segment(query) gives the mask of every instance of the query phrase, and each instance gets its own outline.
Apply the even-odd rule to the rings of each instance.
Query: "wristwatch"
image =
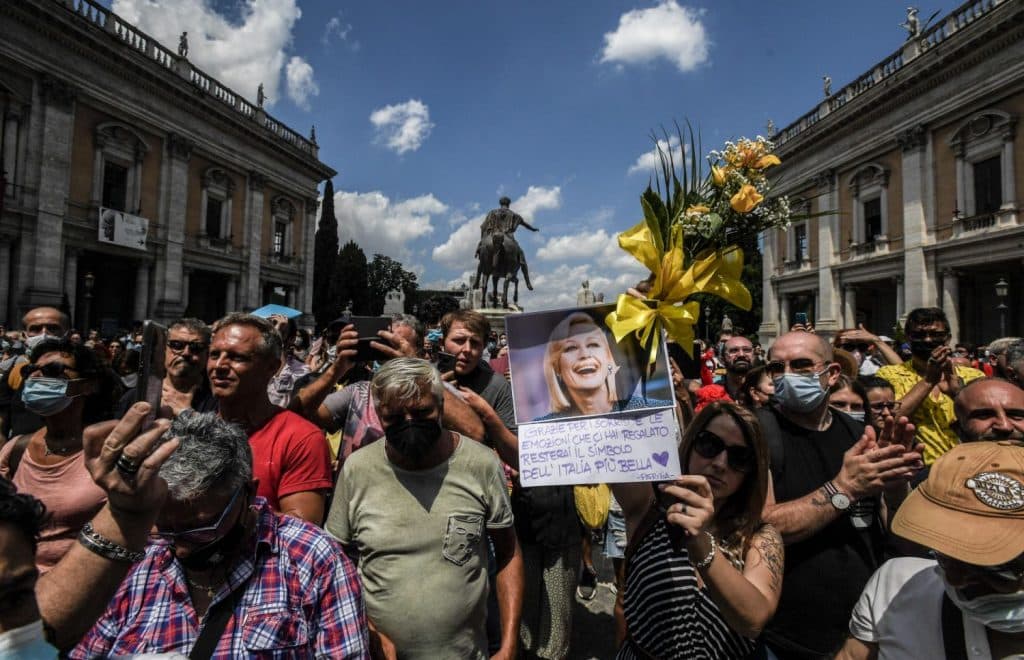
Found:
[[[832,481],[824,483],[824,488],[827,496],[828,496],[833,507],[842,512],[848,510],[851,504],[851,500],[849,496],[839,490]]]

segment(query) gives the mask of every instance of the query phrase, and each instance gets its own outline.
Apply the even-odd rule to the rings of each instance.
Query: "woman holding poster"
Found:
[[[654,495],[646,484],[613,484],[613,491],[626,515],[629,543],[626,553],[626,585],[623,602],[628,634],[617,655],[618,660],[649,658],[748,658],[755,649],[757,637],[777,607],[782,582],[784,549],[780,533],[760,519],[768,489],[768,451],[754,416],[733,403],[712,402],[699,413],[683,434],[679,450],[685,475],[655,487]]]

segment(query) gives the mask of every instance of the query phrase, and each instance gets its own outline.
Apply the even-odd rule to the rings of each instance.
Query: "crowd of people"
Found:
[[[361,360],[360,331],[344,316],[312,336],[286,317],[232,313],[213,323],[181,318],[168,326],[158,408],[138,394],[142,334],[136,329],[111,338],[72,329],[62,311],[41,306],[0,339],[0,658],[166,657],[495,658],[572,658],[573,603],[597,592],[593,553],[614,559],[615,639],[599,658],[1024,658],[1024,339],[1000,338],[983,347],[950,343],[950,325],[939,308],[912,309],[897,343],[861,327],[839,331],[831,341],[801,324],[764,349],[739,333],[722,335],[717,346],[696,348],[692,362],[670,349],[682,474],[666,483],[612,483],[601,537],[579,519],[573,486],[522,487],[518,481],[518,435],[508,374],[508,338],[476,311],[459,309],[427,325],[413,315],[399,315],[370,342],[375,359]],[[630,409],[630,392],[615,392],[615,365],[604,331],[585,313],[556,327],[543,358],[553,417]],[[588,369],[569,368],[584,354]]]

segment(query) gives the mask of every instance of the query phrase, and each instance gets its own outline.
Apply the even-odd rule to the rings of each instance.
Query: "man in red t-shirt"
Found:
[[[211,389],[218,400],[220,416],[246,429],[253,454],[254,479],[258,482],[257,495],[265,497],[274,510],[299,517],[318,525],[322,524],[326,492],[332,487],[329,450],[323,433],[319,428],[298,415],[271,404],[267,394],[267,386],[280,367],[282,352],[281,337],[269,321],[249,314],[231,313],[215,324],[207,365]]]

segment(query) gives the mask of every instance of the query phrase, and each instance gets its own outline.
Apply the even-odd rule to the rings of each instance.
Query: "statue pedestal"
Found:
[[[499,333],[507,331],[505,324],[505,319],[507,316],[522,313],[522,309],[490,308],[478,308],[474,310],[485,316],[491,324],[491,328]]]

